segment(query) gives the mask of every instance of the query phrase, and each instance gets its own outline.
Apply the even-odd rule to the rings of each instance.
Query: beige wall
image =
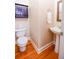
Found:
[[[15,0],[15,3],[21,3],[19,4],[29,5],[29,0]]]
[[[27,26],[27,30],[28,36],[30,35],[29,32],[29,18],[15,18],[15,27],[19,27],[20,25]],[[29,1],[27,0],[15,0],[15,3],[23,4],[24,5],[28,5],[29,7]]]
[[[26,23],[25,22],[29,20],[26,18],[15,18],[16,24]],[[29,1],[27,0],[15,0],[15,3],[23,4],[24,5],[28,5],[29,7]]]
[[[64,37],[62,35],[60,38],[61,40],[60,41],[59,52],[59,59],[64,59]]]
[[[31,33],[31,37],[34,42],[37,46],[39,48],[40,48],[45,45],[51,42],[52,40],[53,42],[53,35],[50,31],[48,27],[47,21],[47,17],[46,14],[47,16],[47,11],[50,10],[51,10],[53,14],[54,15],[54,0],[32,0],[30,4],[30,21]],[[54,20],[54,16],[53,17],[52,15],[52,19]]]
[[[22,24],[28,22],[28,19],[26,18],[15,18],[15,20],[16,26],[20,24]],[[23,4],[24,5],[28,5],[29,7],[29,1],[27,0],[15,0],[15,3]]]
[[[40,34],[39,21],[39,15],[38,17],[39,13],[38,8],[39,10],[38,5],[38,0],[32,0],[30,3],[29,12],[30,24],[30,34],[32,39],[38,48],[38,40],[40,40]]]
[[[53,15],[52,16],[52,23],[55,23],[53,22],[54,18],[54,0],[39,0],[39,13],[40,17],[39,15],[40,25],[40,33],[41,31],[40,35],[41,39],[39,41],[39,48],[51,42],[52,40],[53,42],[53,35],[51,31],[50,32],[49,27],[47,21],[47,13],[49,9],[51,11]]]
[[[64,16],[63,4],[62,2],[62,7],[61,12],[62,18],[61,16],[62,21],[61,22],[57,22],[56,20],[55,25],[61,26],[61,30],[63,31],[63,35],[60,36],[60,40],[59,51],[59,58],[57,59],[64,59],[64,18],[63,14]],[[57,0],[55,0],[55,15],[57,15]],[[58,16],[55,16],[55,21],[57,17]],[[58,38],[57,42],[59,40]],[[63,0],[62,1],[63,3]]]
[[[54,15],[54,25],[62,26],[61,22],[57,22],[57,1],[59,0],[55,0],[55,5],[54,12],[55,10]],[[63,16],[59,17],[61,18],[64,16],[62,15],[63,13],[63,8],[59,9],[61,10],[60,16],[61,15]],[[63,5],[61,6],[63,7]],[[64,0],[62,0],[62,1],[63,1]],[[63,20],[63,19],[62,18],[62,20]]]
[[[62,16],[61,20],[62,18],[61,25],[62,28],[61,28],[63,32],[63,35],[60,37],[61,41],[60,39],[60,44],[59,55],[59,59],[64,59],[64,12],[63,8],[64,4],[63,5],[64,1],[62,0]]]

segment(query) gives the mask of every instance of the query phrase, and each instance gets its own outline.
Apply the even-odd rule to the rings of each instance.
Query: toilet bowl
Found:
[[[26,49],[27,41],[28,43],[27,37],[19,37],[17,40],[17,44],[19,47],[20,52],[24,52]]]
[[[24,52],[26,50],[26,46],[28,41],[26,34],[26,27],[21,27],[17,29],[16,30],[16,35],[18,38],[16,41],[16,43],[19,47],[20,52]]]

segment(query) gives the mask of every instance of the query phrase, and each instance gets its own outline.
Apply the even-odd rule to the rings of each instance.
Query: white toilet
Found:
[[[20,29],[16,31],[16,35],[18,38],[16,41],[16,43],[19,47],[20,52],[24,52],[26,50],[26,46],[28,42],[28,38],[24,35],[26,35],[26,29]]]
[[[26,50],[26,46],[28,41],[26,37],[19,37],[21,38],[17,39],[17,45],[19,46],[20,52],[24,52]]]

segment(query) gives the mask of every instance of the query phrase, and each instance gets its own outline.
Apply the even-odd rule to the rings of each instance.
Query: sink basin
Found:
[[[50,30],[55,33],[60,34],[61,34],[61,27],[57,26],[53,26],[55,27],[50,27]]]

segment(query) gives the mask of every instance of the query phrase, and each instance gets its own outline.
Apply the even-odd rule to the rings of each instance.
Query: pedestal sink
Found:
[[[55,27],[50,27],[50,29],[52,32],[56,34],[56,38],[55,47],[55,52],[58,53],[59,51],[60,40],[60,36],[62,32],[61,29],[61,27],[57,26],[53,26]]]
[[[61,32],[61,27],[57,26],[53,26],[55,27],[50,27],[50,30],[53,32],[57,34],[61,34],[62,30]]]

